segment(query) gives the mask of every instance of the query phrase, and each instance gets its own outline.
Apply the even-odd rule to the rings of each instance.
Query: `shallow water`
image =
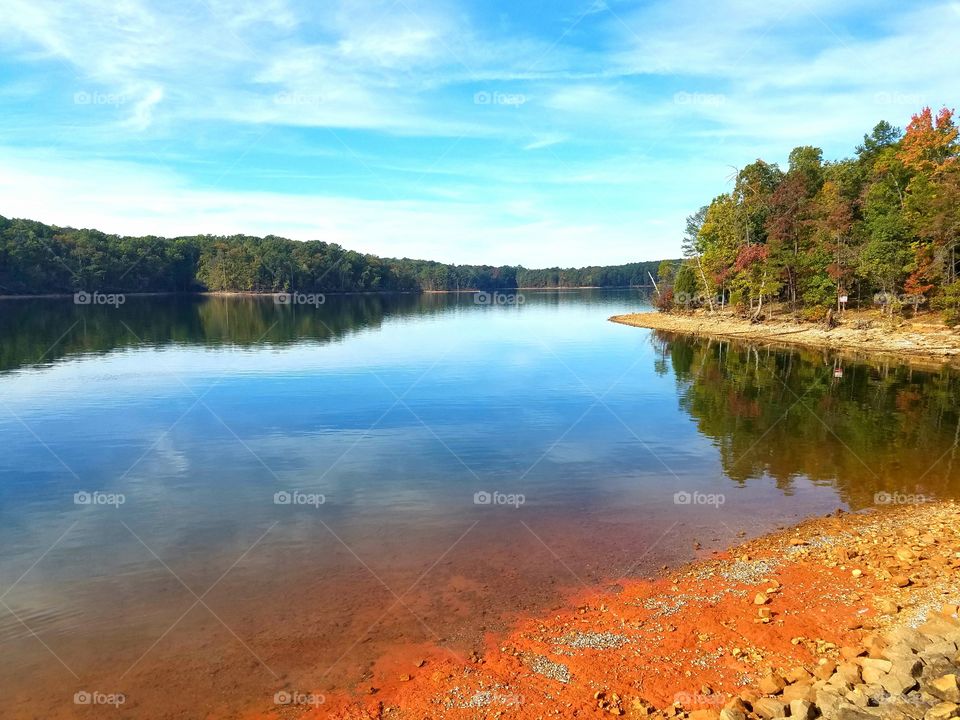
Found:
[[[12,717],[101,717],[104,708],[74,703],[75,692],[124,693],[121,714],[148,717],[231,717],[245,708],[273,708],[273,693],[284,686],[326,692],[355,686],[384,651],[428,642],[464,654],[518,613],[545,611],[578,590],[646,574],[815,513],[959,494],[960,375],[879,364],[849,364],[824,353],[779,351],[678,338],[605,322],[610,315],[647,308],[646,297],[637,291],[524,292],[523,302],[479,303],[474,295],[328,297],[320,307],[276,305],[270,298],[129,298],[120,308],[75,306],[70,299],[6,301],[0,307],[0,688]]]

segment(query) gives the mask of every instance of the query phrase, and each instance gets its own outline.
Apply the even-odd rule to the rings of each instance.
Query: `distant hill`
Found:
[[[387,258],[346,250],[338,245],[319,241],[296,241],[276,236],[256,237],[243,235],[223,236],[202,235],[171,238],[118,236],[88,229],[61,228],[30,220],[0,218],[0,294],[35,294],[70,293],[83,290],[106,292],[194,292],[203,291],[280,292],[292,290],[317,292],[477,290],[572,287],[621,287],[650,284],[648,273],[656,277],[659,261],[579,268],[529,269],[519,266],[453,265],[431,261]]]

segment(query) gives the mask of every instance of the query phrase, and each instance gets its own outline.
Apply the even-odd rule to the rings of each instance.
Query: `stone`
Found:
[[[918,628],[919,632],[934,641],[944,640],[949,641],[960,634],[960,620],[941,615],[931,615],[924,624]]]
[[[766,594],[762,593],[756,593],[754,600],[754,605],[762,605],[766,604],[770,602],[770,598]]]
[[[840,654],[843,659],[848,660],[852,660],[867,653],[863,648],[846,646],[840,648]]]
[[[816,696],[816,704],[824,717],[834,717],[840,705],[845,701],[840,691],[835,688],[830,688],[829,686],[817,691]]]
[[[834,717],[838,720],[876,720],[882,716],[875,714],[867,709],[858,707],[850,704],[842,704],[836,711],[835,715],[826,717]]]
[[[946,702],[960,703],[960,688],[956,674],[947,674],[929,682],[925,688],[929,693]]]
[[[883,650],[887,647],[887,642],[877,635],[872,634],[864,639],[864,647],[867,649],[869,657],[874,658],[881,658]]]
[[[785,680],[790,683],[795,683],[803,681],[810,681],[813,677],[811,673],[802,667],[796,667],[788,671],[784,676]]]
[[[911,673],[899,672],[892,672],[887,674],[880,679],[880,684],[885,691],[895,696],[903,695],[918,687],[917,679]]]
[[[924,720],[951,720],[960,716],[960,706],[951,702],[944,702],[936,705],[928,710],[924,716]]]
[[[688,720],[719,720],[720,714],[716,709],[701,709],[690,712],[688,716]]]
[[[804,700],[814,702],[816,697],[816,692],[813,688],[810,682],[799,682],[787,686],[783,689],[782,696],[782,700],[786,703],[790,703],[795,700]]]
[[[852,686],[861,682],[861,675],[859,666],[850,662],[843,662],[838,667],[836,672],[829,682],[835,685],[848,686]]]
[[[824,658],[819,662],[817,667],[814,672],[815,677],[821,680],[828,680],[833,674],[837,666],[835,662]]]
[[[952,657],[956,655],[958,649],[956,643],[951,641],[934,641],[924,650],[924,654],[943,655],[943,656]]]
[[[732,708],[725,708],[720,711],[719,720],[746,720],[747,716],[746,713],[738,709]]]
[[[772,673],[761,678],[757,685],[758,689],[763,693],[767,695],[774,695],[782,692],[786,684],[785,680],[776,673]]]
[[[878,598],[874,600],[874,605],[878,612],[884,615],[896,615],[900,610],[899,604],[893,600],[888,598]]]
[[[893,647],[899,645],[904,645],[916,652],[922,651],[926,646],[930,644],[930,640],[917,630],[906,626],[899,626],[887,634],[888,647]]]
[[[811,720],[815,717],[816,709],[811,701],[800,699],[790,702],[790,717],[799,720]]]
[[[753,713],[764,720],[772,720],[776,718],[784,716],[787,706],[782,701],[772,698],[759,698],[753,705]]]
[[[858,658],[857,661],[863,671],[869,668],[878,670],[882,672],[890,672],[892,669],[892,663],[890,660],[866,657],[864,658]]]

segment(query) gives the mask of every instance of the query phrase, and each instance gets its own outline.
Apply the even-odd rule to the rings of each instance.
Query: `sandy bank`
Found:
[[[402,647],[372,666],[369,683],[349,697],[329,697],[316,716],[343,718],[525,718],[614,716],[703,720],[781,717],[808,702],[815,717],[819,703],[834,703],[824,717],[890,717],[890,702],[935,705],[941,701],[927,692],[960,658],[928,659],[932,639],[917,636],[913,628],[960,637],[955,604],[960,596],[960,504],[905,497],[882,510],[854,515],[843,513],[817,518],[714,555],[656,579],[619,578],[604,590],[587,590],[545,616],[526,618],[505,634],[489,635],[484,651],[463,659],[437,646]],[[886,693],[883,707],[871,706],[866,696]],[[947,648],[950,641],[940,639],[932,650]],[[907,676],[895,669],[909,663]]]
[[[615,316],[609,318],[612,322],[664,331],[700,336],[739,339],[768,344],[791,345],[829,349],[848,353],[881,354],[911,362],[946,364],[960,364],[960,333],[938,324],[906,321],[896,329],[886,326],[881,318],[872,314],[849,314],[837,327],[830,329],[820,325],[781,320],[753,323],[730,314],[709,314],[702,312],[687,314],[670,314],[650,312]]]

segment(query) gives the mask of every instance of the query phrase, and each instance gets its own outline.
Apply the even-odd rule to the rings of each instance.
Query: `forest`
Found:
[[[733,188],[688,217],[684,237],[684,261],[662,265],[659,309],[728,308],[760,320],[772,304],[810,320],[833,317],[827,311],[844,307],[880,307],[891,316],[941,310],[948,325],[960,325],[960,259],[957,252],[960,224],[960,145],[953,111],[945,108],[935,113],[928,107],[913,116],[904,131],[884,121],[877,124],[851,157],[825,162],[821,148],[803,145],[790,151],[787,170],[761,159],[732,173]]]
[[[228,291],[245,292],[340,292],[486,290],[598,286],[621,287],[650,284],[649,272],[655,276],[660,262],[641,262],[615,266],[598,266],[575,269],[529,269],[517,266],[453,265],[421,260],[383,258],[347,250],[335,244],[319,241],[296,241],[274,236],[192,236],[172,238],[120,236],[87,229],[62,228],[24,219],[0,218],[0,295],[73,293],[78,291],[119,293]]]

